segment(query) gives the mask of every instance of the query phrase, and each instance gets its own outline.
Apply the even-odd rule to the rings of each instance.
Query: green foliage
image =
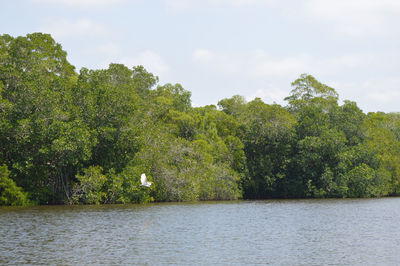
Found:
[[[203,139],[198,139],[192,142],[182,139],[177,139],[153,128],[153,133],[157,135],[142,151],[138,152],[134,163],[137,165],[143,165],[143,169],[147,169],[154,182],[154,199],[157,201],[186,201],[201,200],[224,199],[234,199],[239,197],[240,193],[237,182],[238,180],[238,174],[226,165],[219,162],[219,158],[216,159],[213,147],[213,143]]]
[[[188,140],[192,140],[196,134],[197,129],[198,125],[197,124],[196,117],[190,114],[173,110],[171,112],[170,110],[171,123],[172,125],[176,125],[177,129],[176,135],[179,137],[184,138]]]
[[[239,135],[243,143],[243,147],[245,158],[241,160],[246,163],[246,167],[242,167],[242,172],[246,174],[242,178],[242,184],[244,191],[244,196],[248,198],[258,198],[275,197],[279,195],[278,189],[283,183],[286,177],[286,168],[290,159],[289,155],[293,138],[294,128],[296,121],[292,115],[279,105],[267,105],[257,98],[251,102],[245,104],[237,110],[242,110],[242,113],[237,114],[239,122],[241,123]]]
[[[218,106],[222,108],[223,112],[224,112],[236,118],[237,117],[241,114],[243,113],[245,105],[246,105],[246,101],[244,97],[239,95],[236,95],[229,99],[225,99],[221,100],[218,102]]]
[[[336,105],[338,99],[338,95],[336,91],[332,88],[316,80],[312,75],[303,74],[290,85],[295,88],[291,91],[291,95],[284,99],[289,102],[289,108],[294,112],[298,111],[305,106],[311,105],[315,105],[320,106],[324,108],[328,108],[332,106]]]
[[[84,174],[76,176],[79,183],[76,183],[74,188],[73,201],[80,201],[87,204],[99,204],[104,202],[107,195],[104,191],[105,184],[107,180],[106,176],[102,174],[103,168],[99,166],[91,167],[84,170]]]
[[[191,107],[191,99],[190,101],[191,93],[188,91],[184,90],[182,86],[179,84],[171,85],[173,84],[166,84],[162,86],[158,86],[156,91],[157,95],[167,97],[165,98],[170,98],[172,101],[172,105],[175,110],[180,111],[182,112],[189,111]]]
[[[381,170],[377,171],[365,164],[361,164],[353,169],[347,173],[346,178],[348,181],[348,187],[349,187],[347,195],[349,197],[369,197],[386,196],[388,191],[386,187],[388,183],[389,178],[388,174]]]
[[[347,139],[349,145],[353,146],[363,142],[365,139],[365,131],[363,127],[363,124],[366,118],[366,116],[357,106],[355,102],[348,101],[344,101],[343,105],[336,108],[330,112],[330,123],[339,131],[343,131]]]
[[[47,34],[35,33],[22,37],[0,36],[0,161],[6,164],[0,168],[1,205],[24,205],[33,201],[42,204],[74,203],[91,204],[118,203],[139,203],[155,201],[181,201],[284,197],[374,197],[400,194],[400,115],[380,113],[364,114],[354,102],[346,101],[339,106],[337,91],[304,73],[291,84],[293,89],[287,98],[288,106],[269,105],[257,98],[250,102],[238,95],[219,101],[218,108],[213,105],[195,108],[191,106],[191,93],[178,84],[158,84],[158,78],[141,66],[126,67],[120,64],[110,64],[107,69],[93,70],[82,68],[78,74],[66,58],[66,51]],[[153,183],[151,187],[140,187],[140,176],[144,172]]]
[[[114,170],[112,170],[106,174],[103,174],[103,168],[99,166],[92,166],[84,170],[84,174],[76,176],[78,182],[74,184],[73,192],[70,203],[96,204],[113,203],[143,203],[153,201],[153,198],[149,195],[150,189],[145,188],[140,186],[140,172],[138,167],[127,167],[120,174],[116,174]]]
[[[3,165],[1,166],[0,167],[0,206],[8,205],[15,206],[24,206],[32,204],[28,198],[27,192],[23,192],[21,188],[17,186],[15,182],[9,177],[9,172],[7,168],[7,166]]]

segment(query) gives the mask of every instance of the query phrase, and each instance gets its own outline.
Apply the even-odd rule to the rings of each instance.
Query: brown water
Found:
[[[163,265],[167,264],[190,265],[249,265],[260,264],[285,265],[400,265],[400,197],[380,199],[340,200],[284,200],[186,203],[135,205],[85,206],[46,206],[23,208],[0,207],[0,264],[26,264],[89,265],[93,264],[128,265]]]

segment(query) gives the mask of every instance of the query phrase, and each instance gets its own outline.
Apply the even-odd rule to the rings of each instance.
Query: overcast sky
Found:
[[[366,112],[374,111],[395,112],[400,111],[400,0],[395,0],[0,0],[0,34],[21,35],[34,32],[50,33],[68,53],[68,60],[79,69],[85,67],[93,69],[106,68],[109,63],[122,63],[130,67],[140,64],[160,78],[160,83],[180,83],[192,93],[193,106],[216,104],[219,100],[238,94],[249,100],[259,96],[267,103],[287,104],[282,99],[291,93],[290,83],[303,73],[311,74],[320,81],[336,89],[342,100],[353,100]]]

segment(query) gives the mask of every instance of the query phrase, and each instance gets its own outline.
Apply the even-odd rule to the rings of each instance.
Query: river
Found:
[[[174,203],[135,205],[74,206],[0,207],[0,264],[91,265],[96,264],[119,265],[307,265],[395,265],[400,263],[400,198],[382,198],[378,199],[291,200],[241,201],[222,202]]]

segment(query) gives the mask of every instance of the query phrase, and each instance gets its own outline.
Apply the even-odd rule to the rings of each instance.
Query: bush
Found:
[[[32,204],[28,197],[27,193],[23,192],[22,188],[18,187],[14,181],[10,178],[9,177],[9,171],[6,165],[2,165],[1,167],[0,165],[0,205],[17,206],[24,206]]]

